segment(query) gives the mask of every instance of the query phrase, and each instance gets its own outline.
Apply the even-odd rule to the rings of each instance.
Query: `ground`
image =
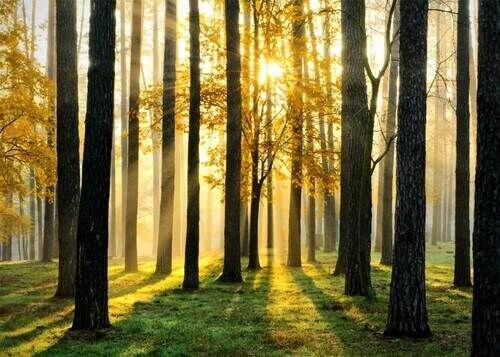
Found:
[[[119,260],[110,264],[110,313],[113,329],[87,334],[70,332],[73,306],[71,300],[57,300],[52,298],[55,289],[57,268],[55,263],[0,263],[0,355],[166,355],[339,355],[397,355],[462,356],[469,355],[471,312],[471,290],[452,288],[453,247],[450,243],[428,249],[427,269],[428,309],[433,337],[425,340],[390,339],[382,335],[386,319],[391,269],[377,264],[379,256],[374,253],[372,270],[373,282],[377,295],[376,301],[343,296],[343,278],[330,276],[335,255],[320,253],[317,264],[304,264],[302,268],[287,268],[276,258],[268,262],[264,254],[262,258],[264,268],[260,272],[244,272],[244,283],[233,285],[218,283],[216,279],[221,271],[221,259],[217,257],[203,258],[200,263],[201,289],[194,293],[186,293],[179,289],[182,281],[182,268],[177,268],[169,278],[163,278],[153,275],[154,261],[140,263],[140,274],[125,274]]]

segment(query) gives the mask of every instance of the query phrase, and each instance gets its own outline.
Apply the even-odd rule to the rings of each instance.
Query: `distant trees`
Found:
[[[72,330],[95,330],[109,327],[108,306],[108,278],[107,274],[108,224],[110,185],[110,173],[113,131],[114,76],[115,56],[115,0],[91,0],[91,9],[89,43],[89,62],[94,65],[89,66],[86,124],[82,178],[83,178],[78,221],[77,256],[77,267],[75,285],[75,311]]]
[[[187,208],[187,224],[185,250],[184,277],[183,286],[184,290],[191,290],[198,289],[199,285],[199,269],[198,265],[199,249],[199,226],[200,212],[199,203],[200,203],[199,162],[200,120],[201,115],[200,110],[201,100],[200,95],[201,91],[200,78],[200,20],[198,0],[189,0],[189,20],[190,42],[190,82],[189,105],[189,127],[188,150],[188,169]]]
[[[425,286],[425,137],[426,111],[427,25],[428,0],[400,0],[400,82],[398,116],[397,167],[397,195],[396,200],[394,257],[391,284],[388,319],[385,334],[391,336],[426,337],[431,334],[427,318]]]
[[[500,68],[497,64],[500,57],[500,7],[497,0],[480,0],[479,6],[478,84],[477,107],[478,112],[477,149],[477,158],[475,192],[474,232],[473,237],[474,275],[472,323],[472,356],[491,356],[500,355],[500,221],[499,217],[500,207],[500,162],[497,157],[500,150]]]
[[[173,230],[174,208],[174,192],[175,186],[174,182],[175,170],[175,96],[176,66],[177,28],[176,11],[176,0],[165,0],[165,39],[164,60],[163,83],[163,93],[162,140],[161,187],[158,246],[156,269],[156,273],[165,274],[170,274],[172,269],[172,250]]]
[[[128,150],[127,201],[126,206],[127,214],[125,242],[125,271],[129,272],[133,272],[137,271],[137,221],[138,197],[139,155],[139,106],[140,84],[141,56],[142,28],[142,0],[133,0],[132,27],[131,53],[130,76],[129,109],[128,136]]]
[[[77,55],[76,8],[76,0],[56,0],[57,78],[57,196],[59,253],[59,266],[58,285],[55,297],[63,298],[72,297],[74,293],[74,285],[76,261],[76,241],[79,197],[80,193],[79,135],[78,128],[78,78]]]
[[[455,211],[455,258],[454,281],[454,286],[471,286],[470,257],[469,193],[469,166],[470,162],[469,158],[470,154],[469,129],[470,114],[469,105],[470,77],[469,66],[469,53],[470,29],[469,10],[470,0],[458,0],[457,52],[457,105],[456,109],[457,121],[456,160]]]

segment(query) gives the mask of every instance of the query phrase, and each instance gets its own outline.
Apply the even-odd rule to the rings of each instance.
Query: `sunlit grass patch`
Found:
[[[183,272],[179,261],[171,276],[165,278],[154,274],[154,262],[150,260],[141,262],[138,274],[124,274],[121,260],[110,261],[109,276],[111,330],[88,334],[68,332],[72,319],[73,301],[52,299],[56,283],[56,264],[0,264],[0,355],[143,355],[385,355],[389,352],[394,355],[467,355],[469,350],[471,289],[456,289],[452,285],[452,255],[447,252],[453,247],[447,243],[439,248],[429,247],[427,263],[427,285],[428,307],[433,338],[417,342],[405,339],[389,339],[382,336],[386,320],[391,269],[378,264],[378,253],[373,256],[372,277],[377,296],[376,301],[369,301],[362,297],[347,297],[343,295],[344,278],[331,276],[335,255],[318,252],[318,263],[304,264],[302,268],[288,268],[278,259],[270,260],[263,254],[263,269],[256,272],[244,272],[244,282],[239,284],[225,284],[216,282],[221,270],[220,256],[203,258],[200,263],[201,286],[199,291],[186,293],[181,288]]]

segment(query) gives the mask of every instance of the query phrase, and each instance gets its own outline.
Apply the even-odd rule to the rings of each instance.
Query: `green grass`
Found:
[[[140,264],[140,274],[124,274],[120,262],[110,263],[110,313],[113,329],[86,334],[69,332],[72,315],[72,301],[52,299],[56,281],[56,265],[34,263],[0,264],[0,355],[178,355],[402,355],[457,356],[469,354],[471,290],[452,288],[453,245],[441,245],[428,251],[427,287],[428,307],[433,337],[425,340],[389,339],[382,335],[386,319],[390,277],[390,269],[374,263],[372,271],[377,300],[372,302],[360,297],[352,298],[343,296],[343,278],[330,276],[334,255],[319,254],[318,264],[306,264],[300,269],[285,267],[278,258],[268,263],[266,257],[261,257],[266,268],[256,273],[244,273],[244,283],[233,285],[216,283],[216,279],[221,269],[220,258],[204,258],[201,262],[201,290],[194,293],[186,293],[179,289],[182,281],[182,269],[176,269],[170,278],[162,279],[153,275],[153,261]],[[373,261],[378,263],[379,257],[375,253]]]

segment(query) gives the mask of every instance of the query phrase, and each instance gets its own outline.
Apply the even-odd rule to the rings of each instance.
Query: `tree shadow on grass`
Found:
[[[183,280],[180,274],[174,273],[168,285],[153,292],[147,299],[135,302],[130,312],[113,323],[113,328],[109,331],[90,334],[68,332],[54,345],[39,354],[42,355],[60,354],[101,355],[116,355],[120,354],[145,355],[189,355],[193,354],[232,355],[257,354],[266,344],[266,333],[268,321],[265,317],[265,312],[270,285],[270,270],[266,269],[256,272],[247,272],[244,276],[244,282],[239,284],[222,284],[215,281],[220,271],[220,260],[202,269],[200,291],[185,292],[178,288]]]

